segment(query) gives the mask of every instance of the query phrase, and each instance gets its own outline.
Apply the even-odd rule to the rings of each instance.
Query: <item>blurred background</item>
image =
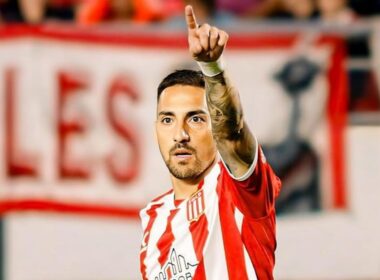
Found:
[[[169,175],[162,161],[155,141],[154,128],[156,101],[156,88],[162,78],[175,69],[197,67],[188,55],[186,32],[183,10],[186,4],[192,4],[200,23],[208,22],[228,31],[230,38],[225,56],[229,73],[240,92],[247,120],[262,146],[267,159],[283,181],[283,188],[276,205],[278,214],[275,279],[380,279],[380,221],[378,208],[380,197],[380,0],[0,0],[0,280],[94,280],[139,279],[139,251],[142,234],[139,222],[139,211],[153,198],[170,188]]]

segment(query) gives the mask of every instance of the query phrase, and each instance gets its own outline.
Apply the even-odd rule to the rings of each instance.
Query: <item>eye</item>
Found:
[[[204,119],[198,116],[192,116],[191,119],[192,122],[199,123],[204,121]]]
[[[172,123],[172,119],[168,117],[163,117],[165,118],[161,119],[161,123],[168,124]]]

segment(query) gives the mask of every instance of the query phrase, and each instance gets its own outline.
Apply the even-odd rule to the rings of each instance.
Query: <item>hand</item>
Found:
[[[187,5],[185,9],[185,13],[188,30],[188,34],[189,50],[193,58],[198,61],[205,62],[209,62],[216,61],[222,54],[228,40],[228,34],[224,31],[217,28],[206,23],[199,26],[198,25],[191,5]]]

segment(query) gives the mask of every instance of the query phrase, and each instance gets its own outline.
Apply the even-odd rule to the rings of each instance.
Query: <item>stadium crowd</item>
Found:
[[[281,20],[296,20],[305,21],[320,20],[324,22],[344,24],[350,23],[361,17],[373,16],[380,13],[380,0],[374,0],[105,0],[104,0],[0,0],[0,22],[21,22],[33,24],[54,20],[65,21],[73,21],[79,24],[86,25],[109,22],[151,23],[160,22],[175,22],[181,13],[185,4],[192,4],[201,19],[208,20],[258,19]]]

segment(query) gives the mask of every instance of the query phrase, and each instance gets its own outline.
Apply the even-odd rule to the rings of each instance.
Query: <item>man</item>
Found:
[[[177,71],[166,77],[158,87],[158,98],[156,128],[159,147],[163,158],[171,174],[172,189],[168,192],[150,202],[141,212],[142,223],[144,232],[140,256],[141,278],[158,280],[171,279],[211,279],[216,280],[273,279],[274,253],[276,245],[274,200],[280,188],[280,182],[266,162],[262,152],[244,120],[238,93],[231,84],[223,70],[221,56],[228,40],[226,32],[206,24],[198,26],[191,6],[187,6],[185,10],[188,31],[189,49],[192,56],[199,64],[203,73],[187,70]]]

